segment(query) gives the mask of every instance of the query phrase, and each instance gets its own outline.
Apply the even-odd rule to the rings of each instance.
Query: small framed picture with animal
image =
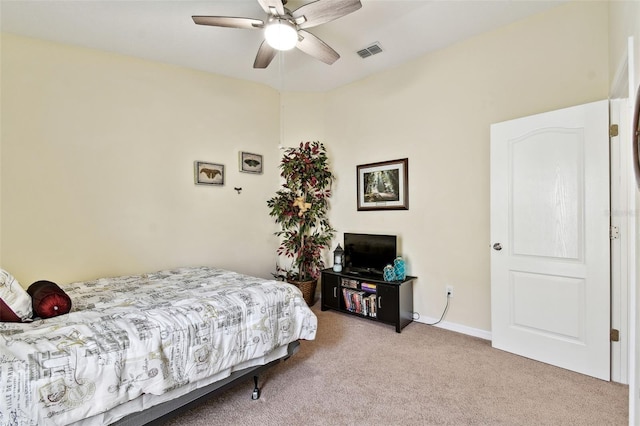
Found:
[[[195,183],[205,185],[224,185],[225,171],[225,166],[221,164],[209,163],[207,162],[195,161]]]
[[[262,155],[245,152],[239,152],[239,171],[247,173],[262,174],[263,172],[263,157]]]

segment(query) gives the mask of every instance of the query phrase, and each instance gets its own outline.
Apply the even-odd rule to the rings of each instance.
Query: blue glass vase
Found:
[[[395,281],[396,279],[395,273],[394,266],[390,265],[388,265],[384,267],[383,272],[383,277],[385,281]]]
[[[395,279],[398,280],[404,280],[406,277],[406,263],[402,257],[397,257],[394,261],[394,269]]]

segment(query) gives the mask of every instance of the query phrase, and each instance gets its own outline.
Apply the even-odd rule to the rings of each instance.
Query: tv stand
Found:
[[[327,268],[321,272],[321,311],[330,309],[376,321],[395,325],[397,334],[413,320],[413,281],[418,277],[408,276],[402,281],[387,282],[381,278],[372,278],[365,275],[356,275],[351,272],[340,273]]]
[[[378,274],[374,272],[349,271],[341,274],[347,277],[352,277],[356,279],[357,279],[379,280],[377,281],[383,280],[383,276],[382,274]]]

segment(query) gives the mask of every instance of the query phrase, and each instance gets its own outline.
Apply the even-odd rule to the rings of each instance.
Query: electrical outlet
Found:
[[[446,287],[446,291],[447,297],[453,297],[453,286],[449,285],[447,286]]]

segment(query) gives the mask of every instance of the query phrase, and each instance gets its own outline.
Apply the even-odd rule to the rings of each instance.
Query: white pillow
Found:
[[[0,268],[0,307],[4,312],[0,312],[0,317],[5,321],[28,321],[32,319],[32,301],[30,296],[27,292],[10,273]]]

